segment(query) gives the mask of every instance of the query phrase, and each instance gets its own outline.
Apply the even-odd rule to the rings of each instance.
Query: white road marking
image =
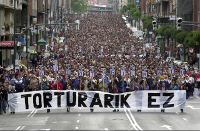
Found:
[[[26,117],[30,117],[35,110],[34,110]]]
[[[34,110],[36,111],[32,114],[31,118],[32,117],[37,113],[37,110]]]
[[[16,130],[18,130],[22,127],[20,125]]]
[[[126,110],[124,110],[125,113],[131,124],[135,130],[138,130],[135,125],[132,121]]]
[[[53,124],[59,123],[57,122],[53,122]]]
[[[78,109],[81,110],[81,108]]]
[[[200,99],[199,96],[196,96],[197,99]]]
[[[186,102],[189,104],[200,104],[200,102]]]
[[[81,116],[81,114],[78,115]]]
[[[51,129],[40,129],[42,130],[49,131]]]
[[[26,127],[24,125],[20,130],[22,130]]]
[[[128,110],[133,121],[136,126],[139,130],[143,130],[136,121],[132,114],[130,110]]]
[[[183,120],[188,121],[186,118],[183,118]]]
[[[172,127],[168,125],[164,125],[160,127],[167,128],[169,130],[173,130],[170,128]]]
[[[77,123],[81,122],[79,121],[81,120],[77,120]]]
[[[110,130],[107,128],[105,128],[105,130]]]
[[[176,112],[176,114],[179,114],[179,112]]]
[[[192,106],[188,105],[187,107],[192,109],[195,110],[200,110],[200,108],[195,108]]]
[[[78,127],[75,128],[78,129]]]

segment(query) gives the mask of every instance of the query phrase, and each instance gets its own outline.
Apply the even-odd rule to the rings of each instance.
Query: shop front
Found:
[[[0,44],[0,65],[3,66],[8,67],[8,66],[13,64],[14,56],[14,42],[12,41],[1,41]],[[18,59],[18,55],[16,52],[16,59]]]

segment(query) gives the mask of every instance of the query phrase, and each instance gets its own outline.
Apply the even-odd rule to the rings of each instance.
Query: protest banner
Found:
[[[66,107],[77,108],[90,109],[91,107],[95,109],[110,109],[114,108],[125,109],[133,109],[137,110],[139,109],[144,110],[167,109],[184,109],[186,101],[186,90],[157,91],[157,90],[148,91],[128,92],[120,94],[112,94],[103,92],[95,91],[78,91],[72,90],[74,91],[65,90],[61,91],[53,90],[49,90],[47,91],[41,91],[25,92],[13,94],[9,94],[8,99],[9,105],[14,108],[16,112],[22,112],[35,110],[56,109],[65,109]]]

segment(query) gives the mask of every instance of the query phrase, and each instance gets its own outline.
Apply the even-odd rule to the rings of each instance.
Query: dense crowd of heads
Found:
[[[43,51],[38,51],[31,60],[33,62],[28,66],[27,70],[21,69],[15,72],[13,71],[7,71],[1,67],[0,76],[1,87],[9,91],[13,86],[19,92],[26,91],[49,90],[51,89],[58,90],[74,89],[79,90],[96,90],[113,93],[117,93],[136,90],[158,90],[163,88],[164,86],[166,90],[193,90],[194,85],[194,81],[199,78],[198,72],[197,75],[192,68],[187,69],[180,65],[165,61],[164,57],[160,52],[156,42],[152,42],[151,44],[147,44],[146,41],[133,36],[131,30],[127,28],[125,22],[120,14],[95,13],[86,14],[85,13],[83,18],[81,14],[72,14],[68,20],[69,22],[74,23],[76,19],[80,20],[80,27],[78,31],[75,26],[70,25],[68,26],[63,26],[61,37],[65,37],[64,42],[60,43],[55,36],[53,43],[50,43],[49,56],[45,57]],[[79,72],[80,66],[84,74],[80,76]],[[126,72],[125,76],[121,74],[122,68]],[[55,62],[58,66],[58,71],[54,69]],[[135,73],[131,74],[132,66],[134,66]],[[105,68],[104,76],[102,78],[102,68]],[[111,68],[115,70],[113,76],[110,72]],[[91,67],[93,67],[94,75],[91,76]],[[42,69],[44,71],[44,75],[39,74]],[[66,73],[69,68],[70,72]],[[171,73],[170,69],[174,69]],[[145,71],[146,75],[142,75]]]

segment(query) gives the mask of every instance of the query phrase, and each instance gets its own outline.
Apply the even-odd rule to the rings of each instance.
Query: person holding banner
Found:
[[[5,90],[3,85],[0,86],[1,102],[0,100],[1,103],[0,114],[4,113],[2,112],[6,113],[6,109],[8,98],[8,92]]]
[[[99,79],[99,91],[106,92],[108,92],[108,85],[106,84],[104,79]]]
[[[11,95],[13,96],[11,100],[9,100],[10,103],[12,101],[13,104],[11,105],[10,106],[10,112],[11,114],[15,114],[15,110],[16,106],[15,108],[16,105],[13,103],[16,103],[16,101],[14,97],[15,97],[14,94],[18,92],[15,90],[15,86],[12,86],[11,91],[10,89],[9,94],[13,94]]]
[[[178,87],[175,83],[175,81],[172,81],[172,83],[169,89],[170,90],[178,90]]]
[[[35,75],[32,75],[30,82],[29,91],[36,91],[36,90],[38,86],[38,80],[37,80]]]
[[[55,90],[63,90],[63,86],[61,82],[60,83],[60,79],[59,78],[55,84],[54,84],[52,89]]]
[[[90,91],[95,91],[94,84],[91,84],[91,86],[89,90]],[[90,97],[89,101],[92,102],[92,98],[94,95],[94,93],[92,92],[90,93]],[[92,108],[89,109],[91,110],[89,111],[94,112],[94,109]]]
[[[137,95],[135,96],[137,96],[136,101],[136,105],[138,109],[137,112],[141,112],[142,104],[141,106],[142,103],[138,100],[141,100],[143,96],[142,92],[140,91],[145,89],[143,88],[142,83],[143,85],[143,80],[139,81],[141,80],[138,80],[136,86],[135,85],[134,90]]]
[[[119,94],[119,92],[116,84],[114,84],[113,89],[112,88],[111,93],[115,94]],[[113,112],[117,112],[115,111],[119,112],[119,107],[114,106],[114,108]],[[115,101],[116,97],[114,95],[113,105],[115,105]]]
[[[72,101],[73,97],[73,93],[71,87],[72,86],[67,85],[67,90],[70,91],[70,104]],[[70,112],[70,107],[67,106],[67,112]]]

